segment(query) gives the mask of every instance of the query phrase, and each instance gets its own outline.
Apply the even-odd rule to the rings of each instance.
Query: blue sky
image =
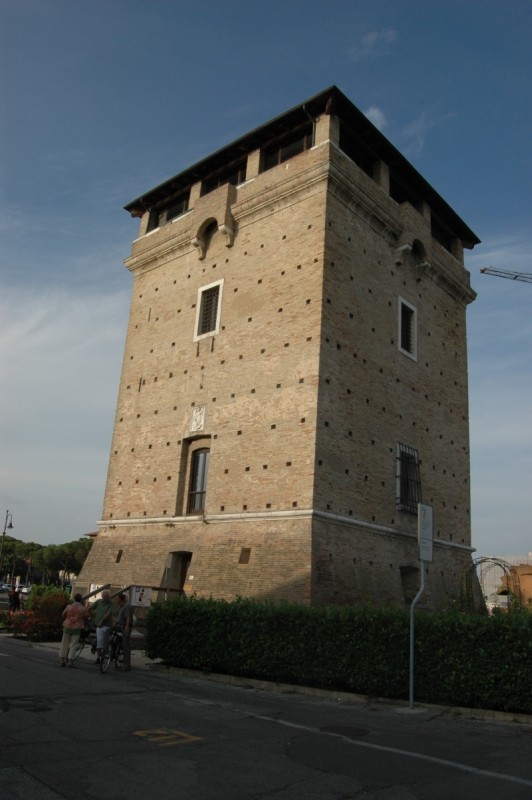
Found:
[[[482,265],[532,273],[531,186],[532,4],[527,0],[272,0],[195,0],[145,0],[1,0],[0,17],[0,514],[12,511],[16,537],[45,544],[69,541],[95,529],[101,512],[132,280],[123,265],[139,227],[122,208],[126,202],[333,83],[370,117],[477,234],[483,243],[465,257],[478,298],[468,309],[473,543],[478,555],[527,554],[532,550],[532,314],[532,286],[479,274]]]

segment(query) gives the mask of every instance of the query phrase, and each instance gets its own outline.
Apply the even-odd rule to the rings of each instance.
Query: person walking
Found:
[[[93,618],[96,626],[96,642],[97,658],[95,663],[99,664],[101,661],[102,654],[107,644],[112,624],[113,608],[113,604],[110,598],[110,594],[109,590],[103,590],[99,599],[90,607],[89,612],[90,617]]]
[[[13,613],[20,611],[21,609],[20,593],[17,587],[13,587],[8,595],[9,611]]]
[[[88,612],[82,602],[82,595],[78,592],[74,597],[74,602],[68,604],[64,609],[62,613],[63,621],[63,634],[59,654],[61,667],[74,667],[73,656],[82,630],[88,617]]]
[[[131,634],[133,618],[133,610],[124,592],[117,595],[118,615],[116,621],[116,625],[122,628],[122,645],[124,657],[124,671],[131,671]]]

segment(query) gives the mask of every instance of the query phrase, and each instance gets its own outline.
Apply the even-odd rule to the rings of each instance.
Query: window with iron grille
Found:
[[[203,287],[198,290],[198,299],[197,308],[196,327],[194,339],[197,340],[204,336],[216,334],[219,329],[219,325],[221,298],[223,281]]]
[[[190,485],[187,510],[189,514],[200,514],[204,512],[208,472],[209,458],[210,452],[208,448],[202,448],[192,452],[192,458],[190,478]]]
[[[418,503],[422,502],[420,467],[418,452],[415,448],[399,443],[397,446],[397,463],[396,480],[397,492],[396,503],[398,509],[407,512],[417,514],[418,508]]]
[[[400,351],[411,358],[417,361],[417,311],[415,307],[399,296],[398,307],[398,346]]]

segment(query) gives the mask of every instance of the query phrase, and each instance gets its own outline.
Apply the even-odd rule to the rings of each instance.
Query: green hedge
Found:
[[[409,612],[401,610],[386,610],[369,607],[339,607],[313,608],[287,603],[260,603],[246,598],[230,602],[194,598],[174,600],[151,606],[147,620],[146,653],[149,658],[159,658],[169,665],[199,670],[396,699],[408,699],[409,681]],[[422,702],[528,713],[532,713],[532,616],[526,613],[499,614],[489,617],[452,612],[431,615],[417,612],[415,622],[415,700]]]

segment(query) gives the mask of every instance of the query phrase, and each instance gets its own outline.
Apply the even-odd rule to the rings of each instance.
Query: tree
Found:
[[[7,537],[4,543],[2,565],[2,578],[10,583],[14,583],[19,576],[23,583],[26,573],[26,568],[25,557],[27,545],[24,543],[11,537]]]
[[[44,549],[49,550],[48,559],[49,570],[56,573],[57,580],[62,586],[70,580],[70,576],[78,574],[92,545],[92,540],[86,539],[80,539],[72,542],[59,545],[51,545]]]
[[[22,582],[30,582],[55,583],[63,585],[68,582],[70,574],[78,574],[92,545],[92,539],[81,538],[72,542],[59,545],[52,545],[42,546],[32,542],[26,543],[6,536],[4,544],[2,572],[15,580],[19,575]]]

